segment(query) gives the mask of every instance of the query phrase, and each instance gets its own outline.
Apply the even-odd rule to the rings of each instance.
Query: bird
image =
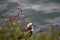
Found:
[[[27,26],[23,31],[23,32],[27,32],[30,33],[30,37],[32,35],[34,30],[33,26],[33,22],[32,24],[31,22],[27,24]]]
[[[33,27],[33,23],[29,22],[31,23],[28,23],[26,28],[21,31],[25,34],[26,33],[30,33],[29,36],[30,38],[32,35],[34,30]],[[20,39],[22,37],[20,36],[17,38]]]
[[[18,9],[21,13],[23,11],[21,7],[18,8]]]

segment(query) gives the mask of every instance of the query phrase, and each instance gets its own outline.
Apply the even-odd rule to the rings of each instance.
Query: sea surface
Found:
[[[41,28],[45,28],[49,27],[50,24],[57,25],[59,25],[60,27],[60,0],[0,0],[0,18],[6,19],[8,16],[13,15],[16,13],[21,14],[28,17],[29,18],[25,21],[26,25],[27,23],[32,22],[35,26],[34,25],[35,32],[40,30]],[[19,11],[18,8],[22,8],[22,12]]]

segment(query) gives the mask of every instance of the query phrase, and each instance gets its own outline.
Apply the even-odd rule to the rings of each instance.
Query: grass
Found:
[[[50,25],[49,29],[49,33],[47,32],[43,32],[39,34],[41,35],[35,34],[33,34],[30,38],[29,34],[30,35],[29,33],[23,33],[21,29],[19,28],[18,24],[18,20],[10,21],[8,20],[6,23],[6,28],[4,28],[0,27],[0,40],[56,40],[60,40],[60,29],[57,29],[59,28],[52,25]],[[21,28],[23,26],[24,22],[23,20]],[[14,24],[12,23],[15,22]],[[11,29],[11,27],[12,27],[12,28]],[[18,38],[19,38],[20,39],[18,39]]]
[[[0,28],[0,40],[60,40],[60,36],[59,36],[60,35],[60,30],[59,29],[57,29],[57,27],[50,26],[49,31],[50,31],[50,33],[47,33],[47,32],[43,32],[40,35],[37,34],[37,35],[35,35],[33,34],[31,37],[29,37],[29,33],[27,33],[25,34],[25,33],[23,33],[19,28],[19,27],[10,28],[8,29],[8,28]],[[20,37],[20,39],[17,38]],[[53,29],[53,28],[55,28]],[[54,31],[53,30],[54,30]]]

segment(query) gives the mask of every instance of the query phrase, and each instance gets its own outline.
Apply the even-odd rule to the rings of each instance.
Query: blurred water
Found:
[[[26,20],[26,22],[24,23],[25,24],[25,27],[27,23],[32,22],[35,25],[34,29],[38,29],[39,30],[40,28],[44,28],[47,27],[49,23],[50,24],[50,22],[51,22],[52,24],[55,24],[55,23],[60,23],[60,21],[58,22],[58,20],[60,20],[60,12],[57,11],[57,12],[48,12],[48,13],[45,13],[44,11],[41,11],[41,10],[40,11],[36,11],[36,10],[31,9],[29,6],[31,5],[36,5],[37,4],[39,5],[40,3],[43,4],[44,2],[47,2],[46,6],[47,4],[50,3],[50,2],[42,0],[40,1],[40,0],[34,0],[32,1],[32,0],[26,0],[25,2],[24,0],[20,0],[20,1],[16,0],[15,1],[14,0],[12,1],[12,0],[0,0],[0,17],[4,19],[7,18],[9,15],[14,15],[15,13],[19,13],[20,14],[20,12],[17,12],[17,8],[20,7],[23,9],[23,12],[21,14],[24,15],[28,17],[28,19]],[[54,5],[58,3],[59,4],[60,2],[55,3]],[[47,7],[53,4],[49,4]],[[56,1],[53,0],[54,2],[53,3],[56,2]],[[4,23],[0,24],[1,26]],[[28,8],[24,8],[24,7],[28,7]],[[49,1],[52,1],[52,0],[49,0]],[[59,7],[59,6],[56,6]],[[39,2],[41,2],[39,3]],[[53,7],[54,8],[54,6]],[[43,8],[45,8],[43,7]],[[47,22],[46,21],[47,20]],[[55,21],[53,22],[53,21]],[[39,1],[39,2],[38,2]],[[43,1],[44,1],[44,2]],[[31,7],[32,7],[32,6]],[[34,7],[33,8],[34,8]],[[29,9],[28,9],[29,8]],[[60,10],[59,10],[60,11]],[[49,21],[50,21],[50,22]],[[52,22],[51,22],[52,21]],[[22,27],[23,28],[23,27]]]

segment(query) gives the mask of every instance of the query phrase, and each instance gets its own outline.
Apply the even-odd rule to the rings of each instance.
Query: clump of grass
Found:
[[[21,38],[19,40],[60,40],[60,35],[59,37],[60,33],[60,30],[56,27],[54,27],[51,25],[49,30],[50,32],[51,33],[43,32],[39,35],[33,35],[30,37],[29,38],[29,33],[26,33],[26,34],[22,32],[19,28],[20,27],[8,28],[10,29],[6,28],[0,28],[0,40],[18,40],[18,37]]]

